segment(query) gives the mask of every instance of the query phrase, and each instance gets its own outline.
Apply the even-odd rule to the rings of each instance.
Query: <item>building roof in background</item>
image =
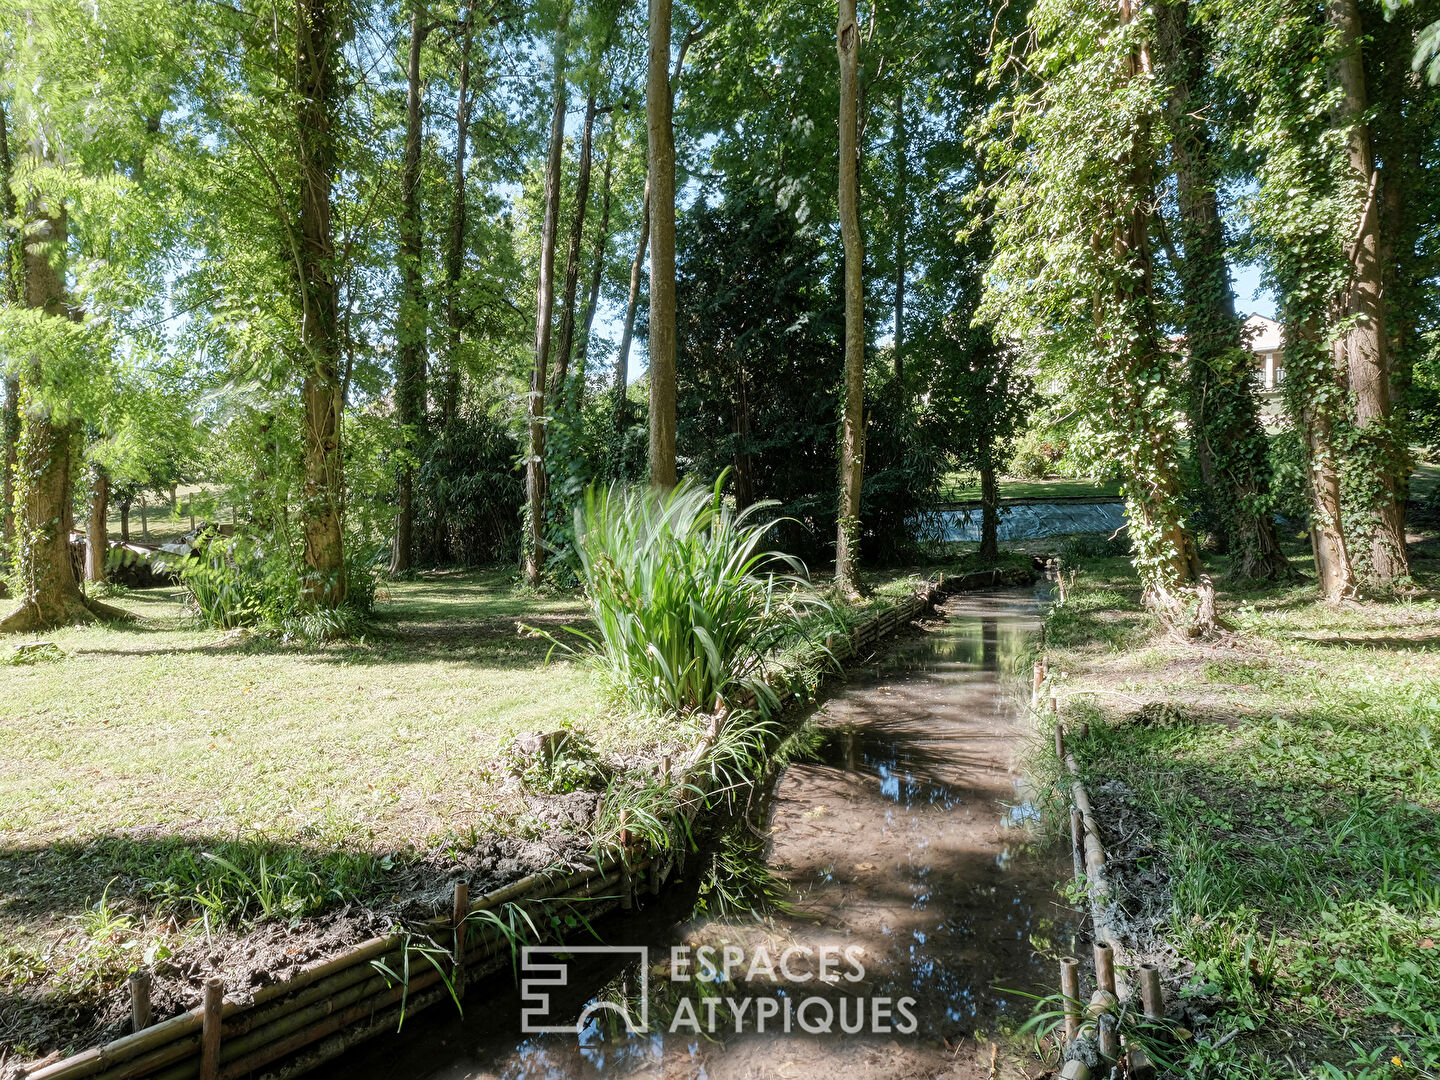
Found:
[[[1281,349],[1282,343],[1282,327],[1277,321],[1256,313],[1253,313],[1244,320],[1242,333],[1250,350],[1254,352],[1263,352]]]

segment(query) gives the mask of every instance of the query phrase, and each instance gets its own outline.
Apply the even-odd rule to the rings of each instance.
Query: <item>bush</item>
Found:
[[[675,712],[710,708],[718,699],[731,704],[746,691],[754,695],[763,713],[775,705],[775,696],[763,680],[762,666],[769,651],[798,632],[801,615],[827,606],[809,587],[799,561],[785,553],[760,551],[769,524],[752,520],[772,503],[756,503],[737,515],[722,497],[723,475],[710,489],[686,481],[667,495],[646,488],[590,487],[576,513],[577,550],[588,603],[598,637],[583,634],[618,695],[639,706]]]
[[[267,548],[244,534],[231,537],[214,536],[203,539],[194,556],[179,561],[175,568],[197,621],[206,628],[229,629],[245,626],[262,626],[278,631],[282,637],[321,640],[352,636],[363,630],[375,598],[375,551],[351,552],[346,560],[347,602],[336,609],[317,608],[302,595],[299,562],[283,544]]]
[[[1054,473],[1063,471],[1062,464],[1070,450],[1068,440],[1046,428],[1036,428],[1025,433],[1018,441],[1006,470],[1009,475],[1031,480],[1042,480]]]

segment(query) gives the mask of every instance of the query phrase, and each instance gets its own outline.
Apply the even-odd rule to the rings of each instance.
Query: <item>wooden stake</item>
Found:
[[[200,1080],[218,1080],[219,1075],[224,984],[221,978],[212,976],[206,980],[204,987],[200,1068],[199,1073]]]
[[[1032,708],[1037,707],[1040,699],[1040,692],[1044,681],[1043,666],[1039,660],[1033,664],[1032,673]]]
[[[1112,995],[1116,995],[1116,987],[1113,950],[1108,943],[1098,941],[1093,945],[1097,988],[1102,991]]]
[[[1159,1020],[1164,1018],[1164,1002],[1160,971],[1156,965],[1147,963],[1139,966],[1139,981],[1144,1013],[1148,1019]]]
[[[1065,1036],[1068,1043],[1073,1043],[1079,1033],[1081,1021],[1081,1008],[1079,982],[1079,959],[1072,957],[1062,957],[1060,961],[1061,971],[1061,992],[1064,999],[1065,1023]]]
[[[1063,726],[1057,723],[1054,729],[1055,752],[1059,761],[1063,763],[1065,759],[1065,738]]]
[[[633,886],[628,859],[628,846],[629,842],[628,831],[626,826],[628,815],[626,811],[622,809],[620,816],[620,906],[623,911],[632,911],[634,906],[633,895]]]
[[[469,890],[467,881],[455,882],[452,906],[452,924],[454,931],[453,964],[453,988],[457,998],[463,994],[467,919],[469,911]]]
[[[151,977],[149,971],[141,969],[129,976],[129,985],[131,1000],[132,1030],[138,1032],[151,1026],[152,1020],[151,987]]]

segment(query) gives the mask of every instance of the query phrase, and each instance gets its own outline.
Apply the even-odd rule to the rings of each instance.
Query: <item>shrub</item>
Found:
[[[762,679],[765,655],[798,632],[803,613],[829,608],[810,588],[801,562],[784,553],[760,550],[770,525],[753,519],[772,503],[757,503],[736,514],[722,496],[723,474],[709,490],[687,480],[668,495],[646,488],[590,487],[576,513],[577,551],[596,638],[583,634],[617,693],[638,706],[677,712],[706,708],[720,700],[731,704],[746,691],[753,694],[763,713],[775,705],[775,696]]]
[[[197,621],[207,628],[230,629],[245,626],[264,626],[279,632],[282,637],[317,641],[352,636],[363,630],[375,596],[374,552],[352,553],[346,559],[347,602],[336,609],[318,609],[302,595],[300,569],[290,550],[280,543],[267,548],[246,535],[227,537],[212,536],[203,540],[192,557],[178,561],[175,567]]]

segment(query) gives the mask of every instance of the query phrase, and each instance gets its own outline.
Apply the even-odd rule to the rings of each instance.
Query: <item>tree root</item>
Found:
[[[0,633],[30,633],[70,625],[85,625],[97,622],[130,621],[136,618],[132,613],[77,594],[72,597],[66,597],[64,601],[42,607],[31,597],[21,602],[20,607],[0,621]]]

